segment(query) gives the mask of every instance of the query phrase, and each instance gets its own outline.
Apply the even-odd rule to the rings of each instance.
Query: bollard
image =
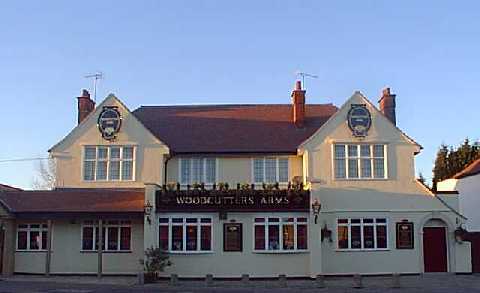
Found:
[[[242,274],[241,280],[243,285],[246,286],[250,285],[249,284],[249,275],[247,274]]]
[[[358,289],[363,288],[362,280],[362,276],[359,274],[354,274],[353,279],[353,288],[357,288]]]
[[[137,281],[138,285],[144,285],[144,272],[139,272],[137,276]]]
[[[209,287],[213,286],[213,275],[211,274],[207,274],[206,276],[205,283],[206,281],[206,286]]]
[[[323,288],[325,287],[324,276],[322,275],[317,275],[315,279],[317,289],[318,288]]]
[[[286,275],[284,274],[280,274],[279,277],[279,286],[282,287],[287,287],[287,282]]]
[[[170,279],[170,285],[173,286],[177,286],[178,284],[178,275],[176,274],[171,274]]]
[[[392,288],[399,288],[401,287],[400,282],[400,274],[398,273],[393,273],[392,276]]]

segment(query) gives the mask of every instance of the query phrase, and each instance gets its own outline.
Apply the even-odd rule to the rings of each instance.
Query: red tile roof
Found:
[[[305,127],[300,129],[296,127],[292,121],[292,105],[286,104],[260,104],[256,105],[206,105],[184,106],[143,106],[132,112],[157,138],[165,143],[175,153],[296,153],[298,146],[309,137],[333,115],[339,109],[331,104],[306,104],[306,112]]]
[[[143,212],[144,208],[144,189],[121,190],[109,189],[70,189],[66,190],[56,189],[58,190],[44,191],[0,191],[0,204],[7,208],[8,211],[14,213],[108,213],[119,212],[134,213]]]
[[[22,189],[14,187],[8,185],[2,184],[0,184],[0,191],[19,191]]]
[[[479,158],[467,166],[461,171],[453,176],[454,179],[460,179],[465,177],[472,176],[478,174],[480,174],[480,158]]]

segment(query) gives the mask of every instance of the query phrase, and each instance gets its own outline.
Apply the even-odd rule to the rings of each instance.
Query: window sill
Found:
[[[386,251],[390,251],[390,249],[388,248],[381,248],[379,249],[337,249],[334,251],[339,252],[369,252]]]
[[[131,250],[113,251],[107,251],[103,250],[102,253],[103,254],[116,254],[120,253],[121,254],[132,253],[132,251]],[[98,251],[96,250],[80,250],[80,253],[93,253],[98,254]]]
[[[307,250],[253,250],[253,253],[260,254],[299,254],[308,253],[311,251]]]
[[[333,178],[334,181],[388,181],[391,179],[387,178]]]
[[[215,252],[211,250],[208,251],[169,251],[166,253],[170,254],[175,255],[188,255],[192,254],[196,255],[201,254],[212,254]]]

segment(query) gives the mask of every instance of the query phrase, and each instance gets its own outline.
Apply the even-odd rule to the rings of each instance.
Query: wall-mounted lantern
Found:
[[[149,200],[147,200],[147,202],[144,206],[144,212],[147,218],[147,221],[150,226],[151,224],[151,216],[150,218],[153,208],[153,207]]]
[[[455,239],[458,242],[456,243],[461,243],[465,240],[466,240],[468,232],[467,231],[467,230],[460,226],[454,231]]]
[[[314,199],[316,200],[312,203],[312,207],[313,213],[315,216],[315,224],[317,224],[318,216],[321,209],[321,205],[319,201],[317,200],[319,199]]]

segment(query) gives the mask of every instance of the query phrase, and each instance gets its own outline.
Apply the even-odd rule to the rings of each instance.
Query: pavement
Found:
[[[180,280],[176,286],[172,286],[167,280],[152,284],[138,285],[136,277],[105,277],[101,279],[94,277],[65,277],[16,276],[0,279],[0,293],[24,292],[33,293],[94,293],[113,292],[117,293],[130,292],[176,292],[180,293],[197,292],[259,293],[276,292],[300,292],[304,293],[315,292],[421,292],[443,292],[447,293],[458,292],[480,292],[480,275],[428,274],[423,275],[405,276],[400,276],[400,288],[392,288],[392,277],[362,277],[363,289],[353,288],[353,277],[326,277],[324,281],[325,288],[317,288],[317,282],[310,280],[288,280],[285,288],[278,280],[251,280],[246,284],[239,281],[224,281],[216,280],[209,286],[203,281],[186,281]]]

